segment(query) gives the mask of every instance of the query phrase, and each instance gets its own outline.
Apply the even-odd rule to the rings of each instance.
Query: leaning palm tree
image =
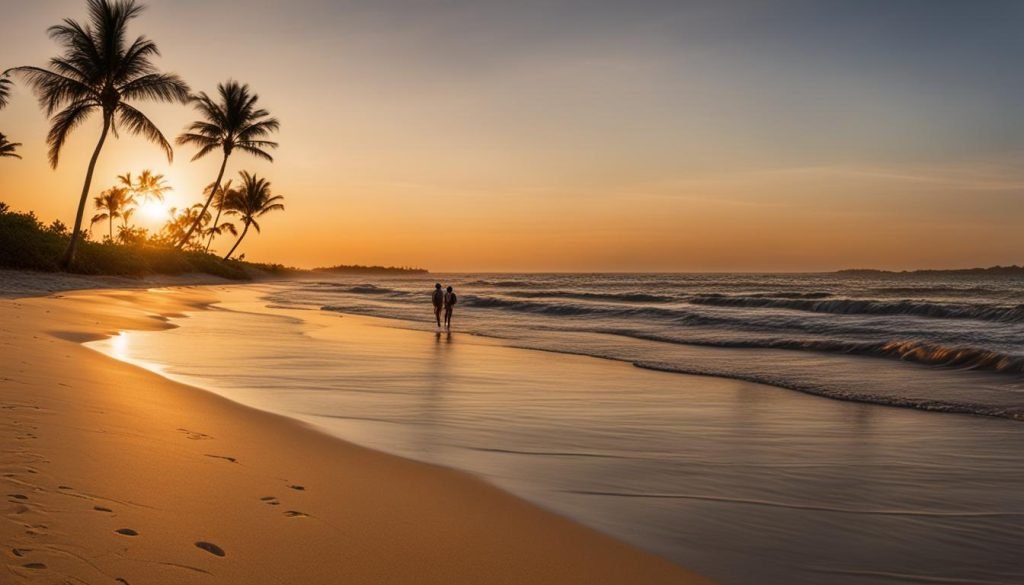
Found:
[[[35,92],[42,108],[52,120],[48,138],[50,166],[57,168],[61,151],[70,133],[95,112],[102,114],[103,127],[88,166],[70,241],[61,263],[64,268],[72,267],[80,237],[80,229],[96,163],[109,132],[117,136],[119,125],[132,134],[141,136],[163,148],[169,161],[174,157],[171,145],[148,117],[127,102],[138,100],[187,103],[190,89],[177,75],[158,72],[151,59],[160,54],[155,43],[141,36],[128,43],[127,26],[144,8],[134,0],[87,0],[89,19],[84,25],[70,18],[48,29],[49,36],[61,46],[63,53],[51,59],[47,67],[21,66],[11,70],[26,80]]]
[[[242,170],[240,174],[242,185],[236,190],[231,191],[226,197],[225,203],[226,215],[238,215],[244,224],[242,232],[235,244],[227,254],[225,260],[229,259],[246,235],[250,226],[254,227],[259,234],[261,229],[256,219],[272,211],[279,210],[284,210],[283,195],[272,195],[270,182]]]
[[[113,242],[113,223],[115,219],[121,219],[123,225],[127,228],[127,221],[135,211],[129,207],[133,204],[132,196],[126,188],[120,187],[114,187],[104,191],[94,198],[94,205],[100,212],[92,217],[90,226],[104,220],[108,221],[108,236]]]
[[[215,181],[203,209],[205,214],[219,188],[224,175],[228,159],[236,149],[272,162],[273,158],[265,149],[277,149],[278,143],[264,139],[279,129],[279,122],[265,110],[256,107],[258,95],[250,92],[249,86],[231,80],[218,85],[219,101],[215,101],[203,91],[192,98],[192,103],[203,119],[192,123],[177,139],[178,145],[192,145],[199,149],[192,159],[197,160],[218,149],[223,153],[222,163]],[[199,224],[198,219],[180,242],[179,247],[189,240]]]
[[[212,206],[218,210],[214,218],[213,225],[206,231],[209,238],[206,246],[205,251],[209,252],[214,237],[222,234],[224,230],[219,229],[221,215],[224,210],[225,201],[228,194],[231,190],[232,181],[230,180],[219,187],[213,197]],[[209,195],[213,192],[215,185],[211,184],[204,190],[204,194]],[[225,229],[234,235],[238,235],[233,226]]]
[[[22,146],[21,143],[11,143],[4,134],[0,133],[0,157],[11,157],[21,159],[21,156],[14,151],[19,147]]]
[[[209,251],[210,245],[215,237],[229,232],[232,236],[238,236],[238,232],[235,226],[232,222],[224,221],[205,229],[200,228],[199,233],[201,232],[202,237],[208,238],[207,244],[204,251],[208,253]]]

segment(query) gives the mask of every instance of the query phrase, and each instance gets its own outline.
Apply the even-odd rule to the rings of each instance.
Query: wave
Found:
[[[474,286],[507,287],[529,286],[528,282],[509,280],[499,280],[495,281],[489,280],[475,280],[466,283],[465,286]]]
[[[1008,306],[989,304],[955,304],[908,300],[894,301],[885,301],[862,299],[838,299],[816,300],[804,298],[767,298],[751,296],[733,296],[712,294],[689,297],[685,300],[692,304],[722,307],[745,308],[779,308],[821,313],[849,315],[853,314],[872,315],[901,315],[951,319],[967,319],[1013,323],[1024,322],[1024,305]]]
[[[767,339],[723,340],[684,339],[643,332],[617,329],[603,329],[595,332],[623,336],[643,340],[686,345],[741,349],[775,349],[856,355],[888,358],[932,366],[985,371],[1003,374],[1024,375],[1024,356],[1008,354],[983,348],[945,346],[940,344],[911,340],[870,341],[866,342],[810,339],[789,339],[783,338]]]
[[[494,297],[469,295],[462,301],[465,305],[476,308],[500,309],[518,312],[567,317],[588,316],[592,317],[649,318],[664,320],[683,325],[735,325],[734,319],[703,315],[692,311],[646,306],[633,307],[627,306],[609,306],[567,303],[549,303],[526,300],[516,300]]]
[[[917,409],[938,412],[980,415],[1005,418],[1016,420],[1024,420],[1024,407],[1007,407],[963,401],[941,400],[932,400],[910,397],[885,396],[839,390],[839,389],[795,382],[789,379],[766,374],[751,374],[726,371],[703,367],[684,367],[656,362],[633,362],[634,367],[664,372],[729,378],[784,388],[818,396],[847,401]]]
[[[781,292],[761,293],[755,293],[748,296],[755,298],[772,298],[795,299],[823,299],[835,296],[831,293],[827,292],[791,292],[779,291]],[[706,296],[717,296],[712,294]]]
[[[522,298],[560,298],[584,300],[643,303],[665,303],[678,300],[676,297],[636,292],[616,293],[597,293],[566,291],[557,291],[512,291],[503,294],[507,296]]]
[[[976,286],[961,287],[953,286],[931,286],[923,285],[921,286],[890,286],[874,287],[866,290],[873,293],[881,294],[916,295],[929,295],[952,294],[963,295],[967,294],[978,295],[997,295],[1009,292],[1004,289],[996,289],[988,287]]]

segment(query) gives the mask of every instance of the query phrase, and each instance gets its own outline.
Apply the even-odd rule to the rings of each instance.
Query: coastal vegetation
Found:
[[[155,274],[205,273],[236,280],[245,280],[264,275],[278,275],[295,271],[280,265],[260,264],[234,260],[226,262],[217,256],[198,250],[178,250],[168,243],[169,236],[164,233],[133,238],[125,237],[116,242],[107,237],[100,243],[83,237],[78,250],[75,272],[85,274],[139,277]],[[4,203],[0,201],[0,268],[57,271],[64,251],[70,239],[70,232],[67,226],[58,220],[45,224],[32,212],[25,213],[13,211]]]
[[[244,277],[246,263],[228,262],[251,228],[262,231],[257,219],[272,211],[283,210],[282,197],[271,193],[269,180],[242,171],[243,186],[232,190],[230,181],[221,186],[229,158],[236,150],[273,162],[269,151],[279,146],[267,138],[281,127],[279,121],[258,105],[258,96],[247,85],[232,80],[219,84],[215,99],[203,92],[194,93],[179,75],[160,71],[153,60],[160,55],[157,45],[145,36],[129,37],[128,26],[145,8],[135,0],[86,0],[88,18],[80,22],[67,17],[47,31],[61,49],[45,66],[17,66],[0,73],[0,109],[10,101],[13,74],[31,88],[51,124],[47,137],[49,164],[56,170],[64,147],[72,132],[96,114],[102,118],[102,126],[89,159],[72,227],[56,221],[46,227],[31,213],[14,213],[4,205],[0,220],[2,246],[0,266],[93,273],[141,275],[151,272],[176,273],[189,268],[235,278]],[[173,189],[162,175],[146,169],[133,178],[131,171],[117,177],[115,184],[94,195],[95,170],[107,139],[122,132],[141,137],[160,148],[170,164],[174,148],[154,122],[136,106],[145,101],[194,105],[201,119],[189,124],[176,143],[196,147],[193,162],[216,150],[223,155],[218,175],[197,203],[179,207],[164,207],[164,195]],[[238,236],[223,260],[210,252],[218,235]],[[151,218],[157,215],[164,225],[153,231],[131,224],[139,209]],[[0,134],[0,157],[22,158],[15,152],[20,145]],[[89,241],[94,224],[106,222],[105,234],[98,243]],[[90,194],[95,208],[87,230],[82,227]],[[241,235],[233,222],[222,221],[222,215],[241,219]]]
[[[225,260],[229,259],[241,243],[252,226],[258,233],[262,230],[256,219],[272,211],[284,211],[283,196],[272,194],[270,182],[242,170],[240,174],[241,184],[237,190],[228,191],[224,197],[223,206],[227,215],[234,215],[239,217],[243,224],[243,229],[234,245],[225,256]]]
[[[154,42],[141,35],[129,43],[127,24],[140,14],[143,7],[132,0],[87,0],[89,20],[83,24],[70,18],[48,29],[49,36],[61,46],[63,52],[50,60],[47,67],[21,66],[11,69],[34,90],[40,105],[52,122],[47,140],[49,147],[49,162],[54,169],[58,166],[62,149],[73,131],[94,114],[102,115],[102,128],[88,166],[67,248],[59,264],[66,269],[73,265],[82,235],[81,228],[96,165],[108,135],[112,130],[116,138],[119,130],[143,137],[163,150],[169,162],[173,160],[173,148],[154,123],[133,104],[139,101],[147,101],[187,103],[190,98],[189,86],[177,75],[160,72],[151,60],[160,54]]]
[[[265,110],[257,107],[258,95],[250,92],[249,86],[230,80],[218,85],[219,101],[215,101],[202,91],[190,100],[203,119],[193,122],[177,140],[179,145],[191,145],[199,149],[192,159],[197,160],[219,149],[222,153],[222,160],[219,171],[200,213],[178,244],[179,248],[185,246],[196,229],[200,227],[200,219],[204,216],[220,188],[229,158],[235,149],[272,162],[273,158],[266,150],[278,148],[277,143],[265,139],[279,129],[280,123]]]

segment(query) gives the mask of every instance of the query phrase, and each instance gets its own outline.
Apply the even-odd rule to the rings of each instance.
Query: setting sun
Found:
[[[152,221],[162,221],[170,218],[170,208],[165,201],[152,200],[143,203],[138,207],[141,218]]]

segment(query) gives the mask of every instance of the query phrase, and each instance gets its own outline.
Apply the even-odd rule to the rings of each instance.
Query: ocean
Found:
[[[546,507],[730,584],[1024,583],[1024,363],[1024,278],[935,274],[842,273],[838,274],[442,274],[380,277],[320,275],[307,279],[249,286],[249,300],[228,301],[174,322],[179,328],[158,332],[127,332],[91,346],[247,404],[303,420],[339,437],[392,453],[465,470]],[[429,297],[435,281],[454,287],[459,296],[452,333],[436,331]],[[354,340],[332,331],[336,319],[357,319],[370,333]]]

